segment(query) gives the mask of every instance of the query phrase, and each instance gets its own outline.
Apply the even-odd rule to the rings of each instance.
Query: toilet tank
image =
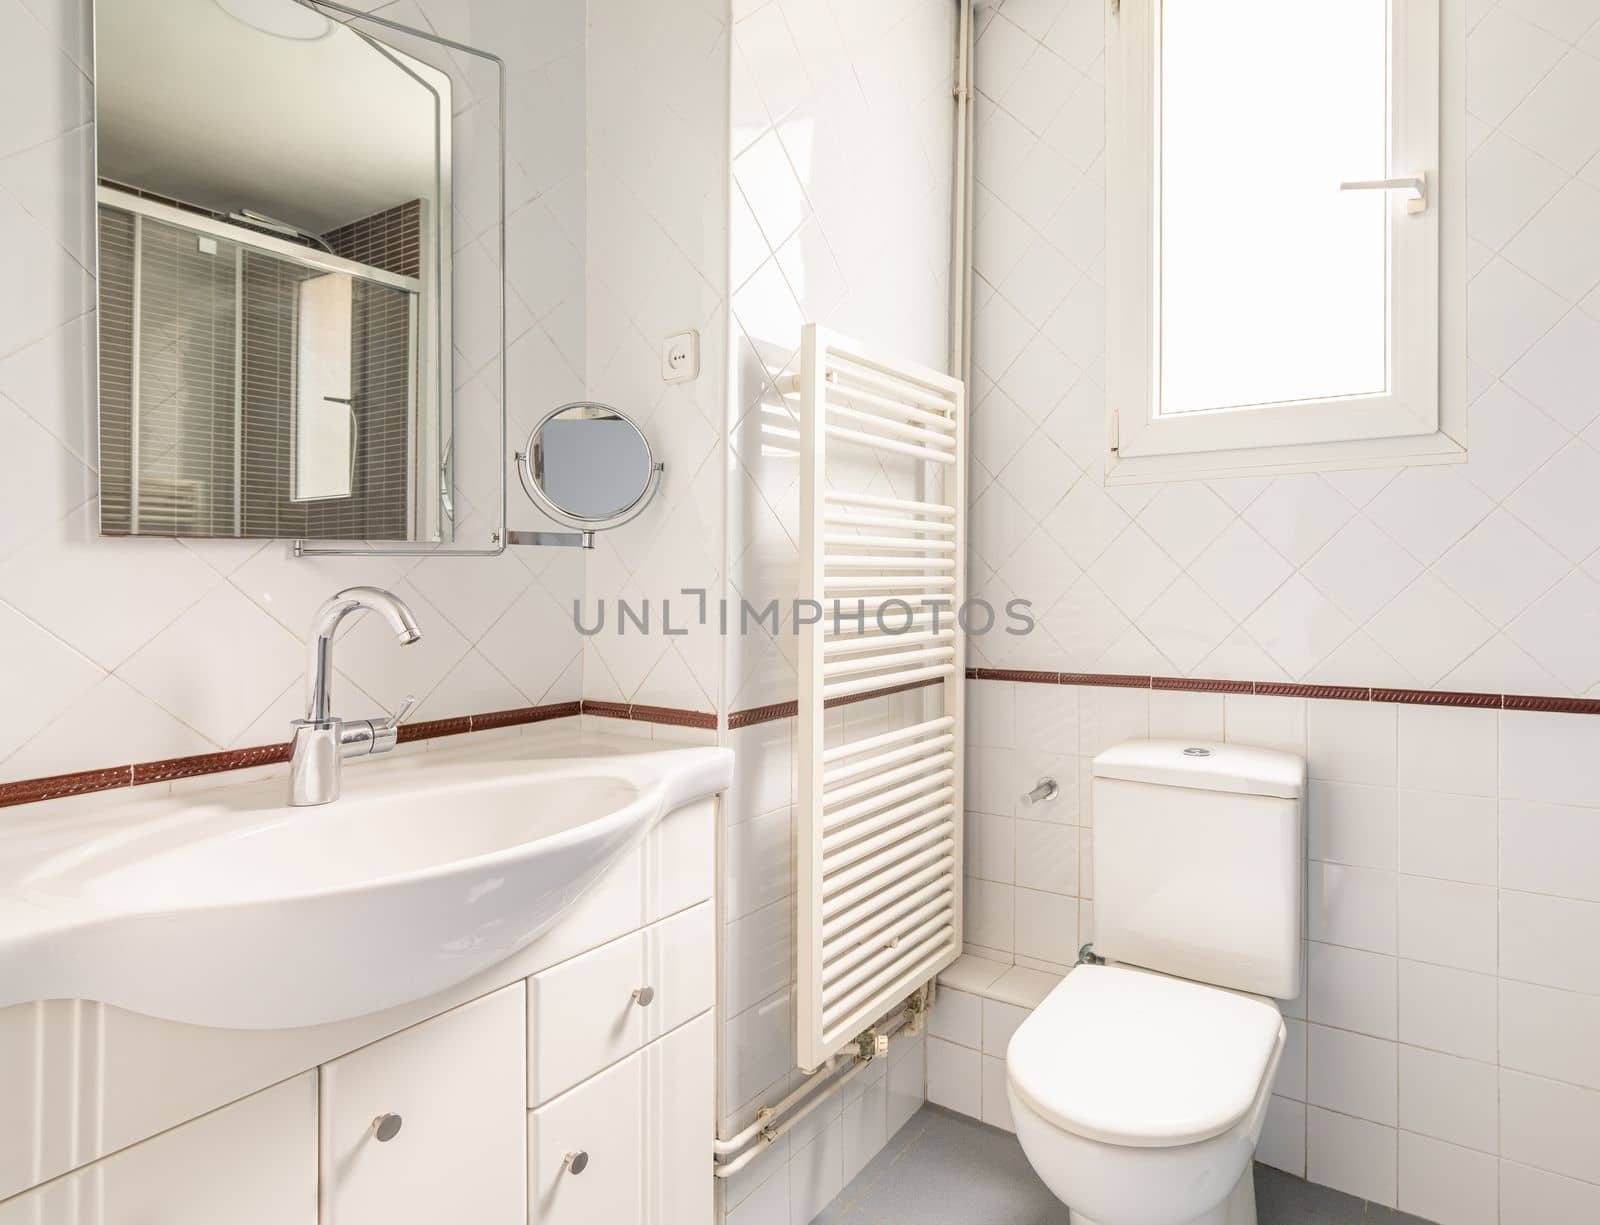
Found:
[[[1282,999],[1296,998],[1301,991],[1305,815],[1305,761],[1298,755],[1234,744],[1140,739],[1103,751],[1093,762],[1094,952],[1105,959],[1221,986]]]

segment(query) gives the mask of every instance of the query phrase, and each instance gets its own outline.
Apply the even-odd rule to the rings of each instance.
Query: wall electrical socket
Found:
[[[662,347],[662,377],[665,382],[672,383],[693,380],[699,374],[699,335],[697,331],[689,331],[666,338]]]

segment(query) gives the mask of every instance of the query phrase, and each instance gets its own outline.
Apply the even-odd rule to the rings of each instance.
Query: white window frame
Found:
[[[1107,348],[1108,438],[1107,484],[1323,469],[1461,462],[1466,458],[1465,192],[1465,16],[1463,0],[1390,0],[1392,72],[1390,177],[1426,174],[1427,207],[1408,214],[1405,191],[1389,192],[1391,247],[1390,386],[1380,395],[1158,415],[1159,340],[1158,255],[1160,0],[1113,0],[1107,39]],[[1273,207],[1272,200],[1250,197],[1240,207]]]

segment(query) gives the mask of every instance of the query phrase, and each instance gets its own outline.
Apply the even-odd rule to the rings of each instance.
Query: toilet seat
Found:
[[[1084,965],[1071,972],[1018,1028],[1007,1051],[1008,1080],[1013,1091],[1046,1121],[1082,1137],[1125,1147],[1168,1147],[1199,1142],[1224,1133],[1245,1118],[1274,1069],[1286,1031],[1276,1005],[1266,999],[1125,967]]]

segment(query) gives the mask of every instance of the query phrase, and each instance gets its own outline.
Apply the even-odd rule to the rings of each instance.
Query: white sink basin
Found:
[[[436,752],[380,759],[347,773],[344,798],[328,806],[294,809],[283,804],[283,778],[181,795],[145,797],[126,791],[0,823],[0,1006],[48,998],[85,998],[187,1023],[234,1028],[282,1028],[342,1020],[434,994],[481,971],[535,939],[624,850],[672,808],[724,789],[731,775],[732,754],[718,748],[538,759],[508,740],[490,749]]]

